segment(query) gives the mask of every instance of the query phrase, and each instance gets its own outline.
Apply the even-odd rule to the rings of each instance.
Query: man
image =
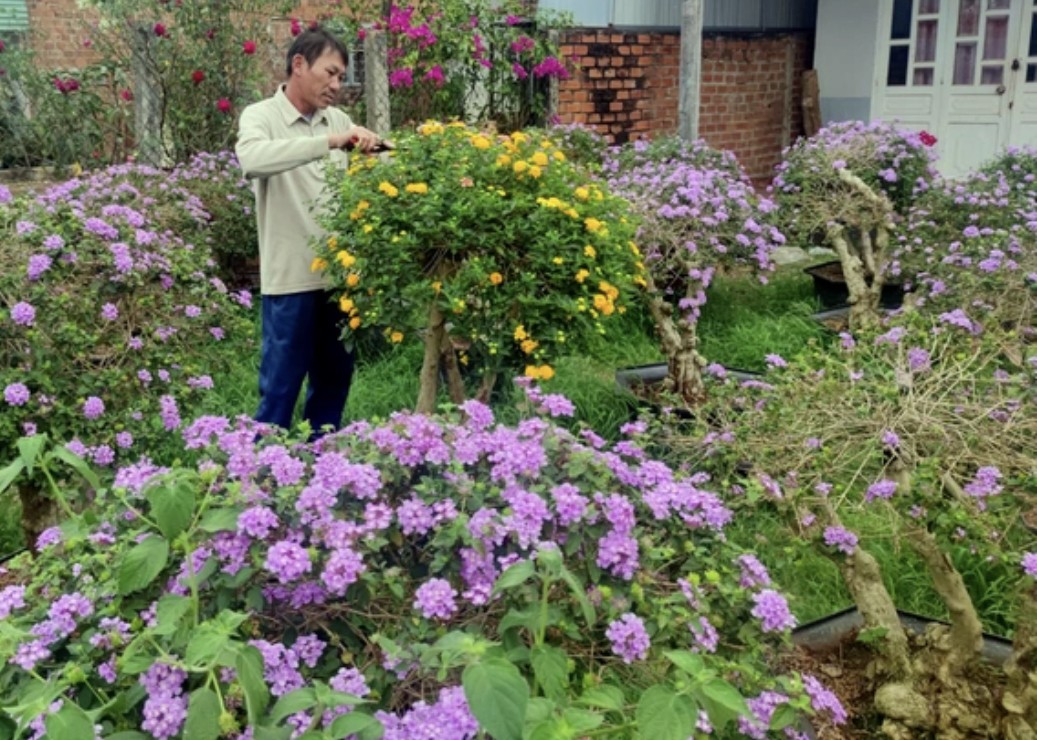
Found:
[[[311,271],[313,240],[327,238],[318,221],[328,159],[338,167],[347,167],[347,148],[370,153],[379,143],[379,137],[367,129],[353,124],[347,115],[335,107],[347,64],[348,54],[342,42],[323,29],[308,30],[295,38],[286,56],[286,82],[269,98],[249,106],[241,113],[236,152],[245,175],[254,180],[260,256],[262,305],[262,344],[259,377],[260,404],[255,420],[288,428],[304,377],[308,381],[303,415],[316,433],[326,427],[339,428],[353,372],[353,358],[340,341],[340,314],[329,293],[323,275]]]

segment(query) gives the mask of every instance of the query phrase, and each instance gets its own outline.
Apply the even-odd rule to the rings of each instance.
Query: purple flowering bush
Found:
[[[474,400],[444,417],[399,413],[384,423],[360,422],[311,444],[261,432],[250,421],[204,416],[181,429],[185,448],[201,455],[197,468],[159,469],[145,461],[120,468],[92,511],[43,534],[37,557],[14,562],[0,591],[0,706],[6,728],[28,729],[27,737],[88,737],[140,730],[160,739],[207,730],[207,737],[256,738],[318,737],[471,738],[573,737],[630,731],[685,738],[712,728],[762,738],[822,711],[838,720],[841,707],[815,677],[786,672],[778,663],[794,618],[761,561],[731,546],[724,533],[733,518],[704,475],[687,475],[651,458],[635,440],[644,427],[631,425],[630,438],[611,447],[591,432],[567,432],[550,418],[571,413],[571,403],[526,384],[528,405],[540,413],[509,427],[497,422],[490,408]]]
[[[1037,351],[1018,331],[979,319],[972,305],[949,312],[923,299],[917,309],[891,320],[874,333],[842,336],[841,351],[810,354],[772,370],[765,380],[731,388],[709,408],[716,426],[684,448],[696,451],[701,467],[730,482],[746,509],[769,508],[782,514],[793,536],[827,554],[837,565],[875,646],[875,705],[889,734],[924,731],[942,737],[994,728],[1005,738],[1037,717],[1030,664],[1035,647],[1034,536],[1019,523],[1037,492],[1032,439],[1037,438]],[[892,539],[913,552],[928,573],[936,596],[946,605],[950,626],[933,628],[920,655],[900,621],[885,582],[897,574],[883,572],[872,552],[879,539]],[[1005,601],[1015,606],[1004,617],[1015,636],[1012,655],[999,678],[998,690],[1011,699],[1001,703],[989,689],[990,673],[977,673],[982,645],[982,610],[993,582]],[[856,529],[854,522],[883,521],[880,529]]]
[[[553,78],[567,79],[570,72],[549,32],[567,25],[565,16],[521,0],[418,0],[408,3],[390,4],[389,13],[373,24],[365,23],[370,16],[360,13],[354,15],[352,32],[362,41],[372,26],[387,33],[390,90],[393,121],[402,123],[455,118],[473,122],[494,122],[501,131],[518,130],[542,121],[546,107],[546,84]]]
[[[702,371],[708,363],[698,350],[697,325],[709,286],[718,271],[742,265],[761,274],[761,281],[774,267],[770,257],[773,249],[784,242],[784,236],[772,224],[774,203],[758,195],[732,153],[710,149],[702,140],[688,145],[676,139],[665,139],[652,143],[642,141],[611,151],[602,170],[611,190],[628,199],[643,220],[638,237],[646,270],[648,305],[670,370],[663,388],[689,406],[703,401],[705,394]]]
[[[204,242],[212,216],[188,187],[208,160],[198,160],[171,173],[133,165],[116,166],[56,185],[40,194],[16,200],[0,197],[0,241],[6,266],[0,278],[0,444],[6,463],[19,437],[44,434],[103,469],[140,457],[201,409],[207,394],[234,359],[219,350],[226,336],[248,337],[252,329],[245,309],[252,301],[247,292],[232,292],[215,274],[211,251]],[[21,493],[32,496],[33,486],[26,481]],[[29,531],[38,526],[26,520]]]
[[[861,327],[878,323],[879,303],[897,230],[920,194],[928,190],[935,178],[933,140],[928,134],[902,130],[893,125],[877,122],[868,125],[860,121],[830,124],[808,139],[801,139],[786,151],[771,187],[787,236],[803,242],[817,241],[836,250],[849,291],[851,326]]]

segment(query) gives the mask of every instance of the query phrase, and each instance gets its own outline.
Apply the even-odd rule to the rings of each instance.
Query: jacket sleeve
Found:
[[[329,151],[327,138],[323,136],[277,139],[271,137],[270,128],[261,111],[252,106],[244,110],[240,118],[237,143],[235,149],[238,160],[246,177],[251,178],[263,178],[284,172],[308,163],[327,155]]]

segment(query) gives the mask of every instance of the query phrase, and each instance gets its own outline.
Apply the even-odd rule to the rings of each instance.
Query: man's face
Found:
[[[293,60],[293,73],[291,82],[295,82],[303,104],[309,109],[304,113],[311,113],[318,109],[323,109],[336,103],[346,69],[346,62],[339,53],[332,49],[326,49],[310,66],[302,55],[297,55]]]

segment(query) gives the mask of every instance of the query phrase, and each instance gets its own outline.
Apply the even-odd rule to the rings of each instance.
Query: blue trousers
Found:
[[[309,421],[315,433],[327,426],[339,429],[354,369],[354,357],[346,349],[340,338],[344,316],[326,291],[311,291],[295,294],[262,296],[262,340],[259,385],[260,401],[255,420],[276,425],[286,429],[290,427],[293,412],[304,378],[308,381],[302,418]]]

